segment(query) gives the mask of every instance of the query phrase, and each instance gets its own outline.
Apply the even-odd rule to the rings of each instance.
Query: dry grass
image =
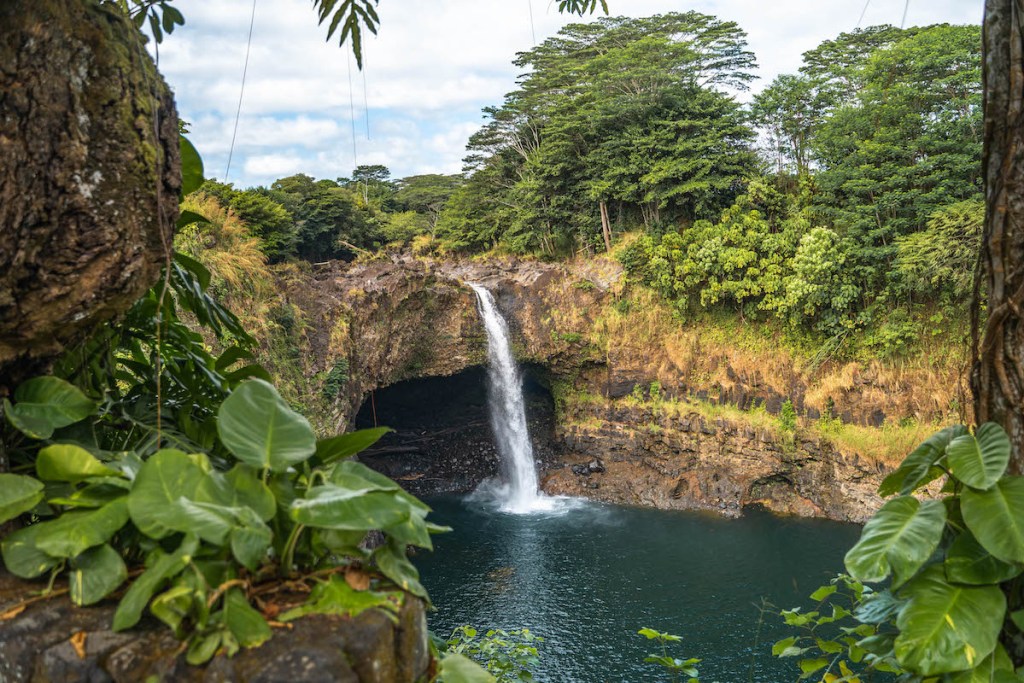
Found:
[[[822,439],[830,442],[842,453],[854,453],[871,462],[879,462],[891,467],[896,467],[918,445],[943,425],[935,423],[919,423],[914,420],[901,424],[887,423],[878,428],[847,424],[843,424],[835,428],[823,428],[817,423],[812,425],[811,432]]]

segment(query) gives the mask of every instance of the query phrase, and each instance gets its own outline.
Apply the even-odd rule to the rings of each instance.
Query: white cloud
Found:
[[[241,185],[269,182],[281,175],[301,171],[323,178],[349,174],[352,166],[352,109],[356,120],[356,155],[360,163],[384,163],[398,176],[427,172],[454,172],[460,169],[466,139],[480,125],[479,108],[500,102],[504,93],[513,90],[518,69],[510,63],[517,52],[533,46],[528,0],[382,0],[380,36],[365,36],[366,78],[356,70],[347,49],[328,42],[308,0],[258,0],[243,106],[234,153],[232,180]],[[174,88],[182,116],[193,123],[193,138],[206,160],[209,175],[221,174],[226,163],[238,100],[252,3],[248,0],[178,0],[188,23],[161,45],[160,68]],[[676,0],[608,0],[613,12],[639,16],[692,9],[737,22],[744,29],[761,68],[755,91],[781,73],[792,72],[800,65],[800,55],[825,39],[855,28],[865,5],[859,0],[693,0],[685,7]],[[982,0],[910,0],[906,24],[981,22]],[[532,0],[533,26],[539,42],[578,18],[559,15],[552,0]],[[869,1],[862,24],[900,23],[905,5],[903,0]],[[367,141],[364,101],[369,110],[371,137]]]

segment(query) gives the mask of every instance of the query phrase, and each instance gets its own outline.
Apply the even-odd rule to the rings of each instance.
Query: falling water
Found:
[[[488,375],[489,412],[501,460],[509,482],[499,493],[501,508],[507,512],[522,513],[550,509],[552,500],[538,492],[538,479],[526,419],[521,377],[512,354],[507,325],[497,308],[490,292],[481,285],[467,283],[477,295],[479,311],[487,333],[489,366]]]

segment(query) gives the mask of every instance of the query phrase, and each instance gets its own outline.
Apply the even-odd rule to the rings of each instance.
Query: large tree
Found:
[[[1020,0],[986,0],[983,34],[984,132],[983,169],[985,185],[986,213],[981,260],[982,272],[987,291],[987,303],[976,297],[973,319],[976,360],[972,380],[975,402],[975,418],[978,423],[993,421],[1001,424],[1010,436],[1013,452],[1011,467],[1018,473],[1024,473],[1024,117],[1024,6]]]

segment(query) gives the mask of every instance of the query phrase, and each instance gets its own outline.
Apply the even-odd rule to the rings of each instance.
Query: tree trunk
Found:
[[[609,217],[607,207],[605,202],[601,201],[599,205],[602,224],[603,234],[606,249],[606,253],[611,251],[611,231]]]
[[[94,0],[3,0],[0,4],[0,397],[25,378],[45,371],[49,361],[103,323],[127,309],[156,279],[169,254],[181,183],[177,117],[173,99],[145,49],[144,38],[123,14]]]

